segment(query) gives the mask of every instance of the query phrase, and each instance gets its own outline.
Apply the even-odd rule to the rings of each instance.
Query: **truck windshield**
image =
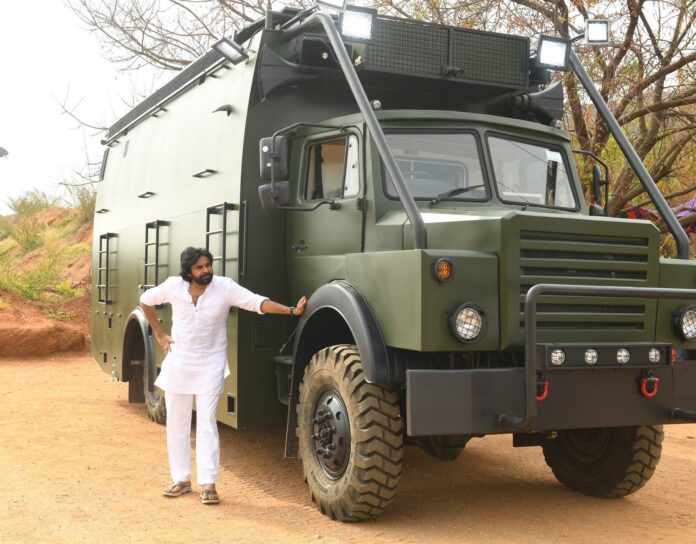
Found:
[[[493,168],[494,177],[500,199],[505,202],[525,204],[567,209],[577,209],[577,204],[566,168],[566,163],[562,149],[557,147],[505,138],[489,136],[487,140]]]
[[[387,133],[386,138],[410,192],[417,199],[432,199],[449,192],[448,200],[483,200],[487,198],[487,191],[483,176],[477,139],[472,133]],[[395,199],[399,197],[387,171],[383,167],[386,196]]]

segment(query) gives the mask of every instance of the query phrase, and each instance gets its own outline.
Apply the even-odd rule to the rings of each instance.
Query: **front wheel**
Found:
[[[354,345],[335,345],[315,353],[306,369],[300,388],[297,410],[299,453],[302,460],[304,476],[312,499],[322,513],[335,520],[356,521],[374,518],[386,508],[394,496],[402,468],[403,442],[403,422],[400,412],[398,395],[392,388],[370,384],[366,381],[360,356]]]
[[[543,446],[544,457],[557,479],[569,489],[593,496],[612,498],[625,496],[635,492],[642,488],[652,476],[660,458],[664,434],[662,426],[639,426],[633,427],[562,430],[555,439],[546,441]]]

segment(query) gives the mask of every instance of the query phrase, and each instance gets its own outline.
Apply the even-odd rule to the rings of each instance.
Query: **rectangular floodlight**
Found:
[[[587,20],[585,30],[585,40],[587,44],[592,44],[596,45],[601,44],[610,44],[610,36],[609,21],[605,19],[597,19],[595,20]]]
[[[220,53],[227,59],[234,64],[237,64],[248,59],[248,55],[245,49],[233,40],[224,36],[211,46]]]
[[[344,10],[346,6],[346,0],[315,0],[316,5],[324,11],[336,13]]]
[[[536,62],[539,67],[561,71],[567,71],[569,67],[569,56],[571,44],[570,39],[540,35],[536,56]]]
[[[347,6],[340,16],[340,27],[342,36],[350,41],[371,41],[374,26],[376,21],[377,11],[374,9],[355,6]]]

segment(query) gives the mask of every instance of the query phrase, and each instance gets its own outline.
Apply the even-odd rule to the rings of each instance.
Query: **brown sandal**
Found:
[[[178,497],[184,494],[191,492],[192,490],[190,482],[174,482],[167,488],[163,491],[163,495],[169,497]]]
[[[216,490],[214,489],[207,489],[209,490],[203,489],[200,494],[201,502],[203,504],[219,504],[220,500]]]

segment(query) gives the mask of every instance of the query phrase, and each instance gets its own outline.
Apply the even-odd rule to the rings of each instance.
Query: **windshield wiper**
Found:
[[[485,187],[485,185],[481,184],[467,187],[459,187],[438,195],[437,197],[431,200],[429,206],[433,206],[439,202],[453,197],[472,190]]]

